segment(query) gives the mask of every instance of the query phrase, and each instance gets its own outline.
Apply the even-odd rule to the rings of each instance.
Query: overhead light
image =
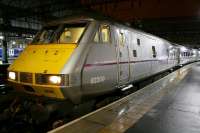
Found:
[[[180,50],[182,51],[186,51],[188,49],[185,47],[181,47]]]
[[[3,40],[4,38],[4,36],[0,35],[0,40]]]
[[[14,41],[11,43],[14,45],[17,43]]]
[[[26,37],[27,40],[32,40],[34,39],[30,37]]]

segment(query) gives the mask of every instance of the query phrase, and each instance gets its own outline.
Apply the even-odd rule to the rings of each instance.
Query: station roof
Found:
[[[0,31],[5,32],[15,32],[28,33],[35,34],[44,22],[65,16],[72,16],[76,14],[81,14],[83,10],[91,12],[97,12],[102,14],[106,16],[125,23],[129,22],[132,26],[159,36],[174,42],[178,43],[191,45],[199,47],[200,45],[200,5],[200,1],[196,0],[176,0],[178,1],[170,0],[42,0],[0,0]]]

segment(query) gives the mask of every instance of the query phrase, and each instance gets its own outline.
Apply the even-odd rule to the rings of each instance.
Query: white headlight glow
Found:
[[[9,72],[8,77],[9,75],[9,79],[14,80],[16,79],[16,73],[14,72]]]
[[[59,76],[49,76],[49,82],[51,82],[53,84],[60,84],[61,82],[61,77]]]

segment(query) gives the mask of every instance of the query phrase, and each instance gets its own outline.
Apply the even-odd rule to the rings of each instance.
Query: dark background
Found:
[[[41,27],[44,22],[65,16],[70,16],[82,13],[83,11],[90,12],[96,12],[103,15],[111,17],[114,19],[122,22],[131,24],[134,28],[138,28],[144,31],[151,33],[169,40],[173,42],[192,47],[198,48],[200,45],[200,0],[0,0],[0,32],[5,33],[9,33],[10,36],[14,35],[21,36],[24,34],[35,34]]]

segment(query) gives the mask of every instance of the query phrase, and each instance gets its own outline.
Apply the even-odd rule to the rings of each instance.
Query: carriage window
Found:
[[[152,46],[153,57],[155,58],[156,56],[156,51],[155,46]]]
[[[97,42],[95,43],[99,42],[99,32],[97,31],[94,38],[94,42]]]
[[[137,51],[135,50],[133,50],[133,57],[137,57]]]
[[[102,38],[102,42],[105,43],[109,43],[110,41],[110,29],[108,25],[102,25],[100,29]]]
[[[125,42],[125,38],[124,33],[119,33],[119,44],[122,46],[124,46]]]
[[[140,45],[140,40],[141,39],[137,38],[137,44]]]

